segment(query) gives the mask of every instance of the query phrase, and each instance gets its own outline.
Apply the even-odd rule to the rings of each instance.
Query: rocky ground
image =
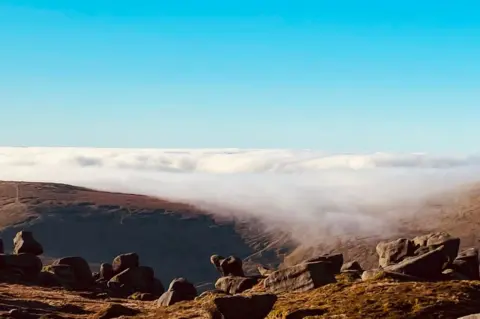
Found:
[[[364,270],[357,261],[346,262],[340,253],[317,256],[293,266],[271,269],[259,265],[260,276],[249,276],[245,274],[241,258],[211,255],[210,266],[219,273],[215,288],[200,294],[192,283],[183,278],[175,278],[167,288],[155,276],[153,269],[140,263],[140,257],[135,253],[128,253],[117,256],[111,263],[102,263],[99,272],[92,272],[87,262],[80,256],[59,258],[44,266],[38,256],[43,254],[43,248],[30,231],[20,231],[13,240],[14,252],[0,254],[0,316],[4,318],[177,318],[244,319],[305,318],[458,318],[480,312],[480,279],[478,250],[474,248],[460,250],[460,239],[444,232],[432,233],[410,239],[402,238],[377,244],[378,265],[375,269]]]
[[[438,206],[438,202],[428,203],[432,207],[441,207],[432,215],[422,214],[423,221],[405,229],[401,236],[344,242],[330,249],[302,251],[301,247],[290,252],[285,263],[253,262],[244,257],[258,251],[261,240],[253,244],[238,234],[238,228],[229,225],[216,228],[216,222],[190,207],[135,195],[102,193],[66,185],[25,183],[0,183],[0,221],[3,227],[0,260],[0,316],[6,318],[207,318],[215,319],[332,318],[456,318],[480,312],[480,283],[477,230],[480,219],[480,191],[474,189]],[[170,228],[177,233],[185,227],[195,236],[184,238],[188,245],[171,248],[172,240],[152,246],[143,243],[157,243],[163,237],[147,237],[135,235],[140,229],[166,236]],[[126,223],[106,235],[104,229],[119,217]],[[203,238],[201,254],[192,256],[187,252],[198,245],[198,238]],[[147,228],[157,213],[163,216],[155,230]],[[204,286],[202,276],[206,273],[214,284]],[[223,246],[216,245],[215,236],[220,236]],[[141,214],[147,214],[147,222],[142,221]],[[125,233],[135,239],[129,241]],[[223,257],[212,253],[224,253]],[[252,265],[258,268],[253,272]]]

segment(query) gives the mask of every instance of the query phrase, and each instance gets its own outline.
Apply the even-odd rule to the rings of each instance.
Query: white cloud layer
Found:
[[[480,156],[431,156],[427,154],[330,154],[315,151],[218,149],[207,150],[53,148],[14,148],[2,147],[0,151],[0,180],[59,182],[111,191],[121,191],[154,196],[196,204],[213,212],[217,215],[243,219],[252,217],[261,221],[269,231],[287,231],[300,241],[324,240],[331,235],[368,236],[393,231],[395,219],[416,213],[421,201],[434,193],[452,189],[465,183],[480,181]],[[364,207],[388,205],[388,209],[379,213]],[[395,203],[412,203],[408,211]]]

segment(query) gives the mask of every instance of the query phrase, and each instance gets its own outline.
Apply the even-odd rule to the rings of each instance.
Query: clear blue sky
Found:
[[[476,152],[480,149],[480,1],[404,0],[400,1],[338,0],[244,0],[240,1],[186,0],[1,0],[0,5],[0,146],[179,147],[312,148],[335,152],[382,151]]]

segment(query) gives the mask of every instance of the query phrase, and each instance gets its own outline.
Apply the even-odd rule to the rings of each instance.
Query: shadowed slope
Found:
[[[7,251],[12,250],[12,239],[18,230],[30,230],[44,247],[45,255],[51,258],[73,255],[82,256],[95,265],[110,261],[119,254],[132,251],[139,253],[141,264],[152,266],[159,278],[165,282],[179,276],[184,276],[197,283],[214,281],[217,276],[216,270],[209,264],[209,256],[214,253],[226,255],[234,254],[243,258],[256,252],[237,232],[233,223],[217,223],[210,216],[187,205],[137,195],[100,192],[61,184],[1,182],[0,187],[0,212],[2,229],[1,234]]]

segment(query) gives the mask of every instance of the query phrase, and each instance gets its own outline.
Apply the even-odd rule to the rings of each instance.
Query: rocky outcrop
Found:
[[[421,278],[430,279],[440,279],[443,270],[448,262],[448,259],[446,255],[444,246],[441,246],[433,250],[419,256],[407,258],[397,264],[388,266],[384,268],[385,271],[394,272]]]
[[[219,265],[223,276],[238,276],[243,277],[244,275],[243,267],[243,263],[241,259],[237,257],[233,256],[230,256],[226,258],[221,260],[220,261]]]
[[[38,275],[41,271],[43,266],[42,262],[39,257],[33,254],[25,253],[19,253],[21,254],[12,255],[4,254],[0,255],[0,268],[8,270],[15,270],[20,272],[20,278],[27,280],[34,280]]]
[[[379,267],[386,267],[390,265],[398,263],[402,261],[408,257],[414,256],[415,249],[415,245],[410,239],[401,238],[396,240],[388,242],[380,242],[376,247],[376,251],[379,257]]]
[[[478,250],[475,248],[470,248],[464,250],[460,252],[454,261],[452,267],[454,270],[463,275],[467,278],[473,280],[480,280],[479,267],[479,261]]]
[[[330,264],[331,273],[336,274],[340,273],[344,260],[343,258],[343,254],[338,253],[336,254],[326,254],[311,258],[306,260],[304,263],[326,262]]]
[[[127,269],[131,268],[135,268],[139,266],[139,258],[138,254],[131,252],[133,253],[128,253],[117,256],[113,261],[112,266],[113,274],[116,275],[122,272]]]
[[[415,237],[412,241],[415,245],[416,251],[415,255],[419,255],[427,251],[434,250],[441,246],[444,246],[444,254],[447,256],[450,263],[454,261],[459,251],[460,243],[460,239],[449,234],[445,232],[437,232]]]
[[[102,263],[100,267],[99,275],[99,279],[105,281],[109,281],[114,275],[113,267],[111,264],[107,263]]]
[[[321,261],[323,262],[309,263],[304,263],[276,271],[267,277],[264,281],[264,287],[268,292],[279,293],[290,291],[306,291],[328,284],[336,282],[336,281],[329,262]]]
[[[197,291],[193,284],[192,284],[183,278],[178,278],[173,280],[170,284],[169,288],[157,301],[157,305],[160,306],[166,307],[182,301],[194,300],[197,295]]]
[[[42,271],[44,274],[41,280],[43,284],[49,286],[53,286],[60,285],[66,288],[72,289],[76,288],[78,284],[77,277],[75,276],[74,269],[70,265],[62,264],[56,265],[49,265],[44,267]]]
[[[14,246],[14,254],[29,253],[27,254],[39,255],[43,254],[43,248],[41,244],[37,242],[33,236],[32,232],[26,231],[19,231],[13,240]]]
[[[258,279],[254,278],[233,276],[226,276],[218,279],[215,285],[216,289],[232,295],[234,294],[241,293],[249,289],[250,289],[258,283]]]
[[[122,289],[125,293],[129,295],[135,292],[149,293],[153,293],[154,281],[154,273],[152,268],[144,266],[138,266],[140,267],[129,268],[116,275],[109,280],[107,286],[114,289],[118,288]]]
[[[81,257],[75,256],[71,256],[65,257],[55,260],[52,264],[53,266],[64,265],[69,265],[73,273],[76,281],[75,286],[81,288],[85,288],[89,287],[93,284],[94,280],[93,279],[91,270],[89,265],[86,260]]]

